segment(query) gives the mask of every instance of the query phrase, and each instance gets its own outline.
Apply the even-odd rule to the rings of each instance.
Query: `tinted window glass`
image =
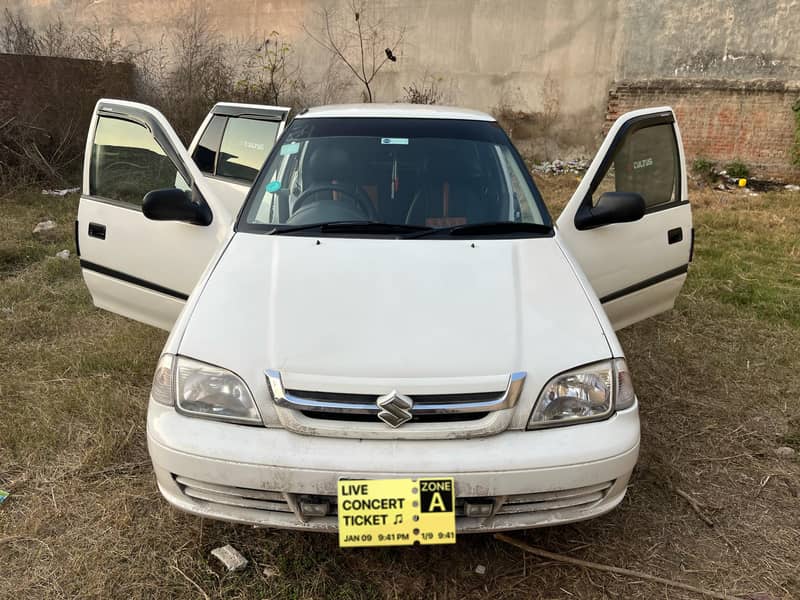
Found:
[[[101,116],[98,121],[93,145],[90,168],[90,194],[140,206],[146,193],[154,189],[178,187],[187,187],[178,173],[176,168],[147,129],[142,125],[122,119]]]
[[[648,208],[675,201],[679,178],[679,159],[677,145],[672,124],[668,123],[642,128],[627,135],[615,154],[611,165],[592,197],[595,204],[602,193],[610,191],[627,192],[636,192],[642,195]]]
[[[193,159],[201,171],[208,174],[213,174],[215,170],[217,155],[225,126],[226,117],[220,116],[213,116],[206,129],[201,137],[193,154]]]
[[[255,178],[274,144],[280,122],[230,117],[222,139],[216,174],[219,176],[235,178],[252,182]]]

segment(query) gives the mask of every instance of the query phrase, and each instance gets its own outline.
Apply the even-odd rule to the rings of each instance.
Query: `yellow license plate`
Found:
[[[455,495],[453,478],[421,478],[415,479],[353,480],[338,480],[338,507],[339,545],[343,547],[411,545],[416,544],[446,544],[455,543]]]

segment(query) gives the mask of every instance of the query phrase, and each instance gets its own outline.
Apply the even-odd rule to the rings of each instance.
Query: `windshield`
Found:
[[[516,151],[501,128],[493,122],[458,120],[387,118],[299,118],[294,120],[272,153],[255,183],[239,222],[239,229],[277,233],[307,228],[316,224],[345,223],[389,224],[397,228],[424,230],[450,229],[484,223],[520,223],[550,227],[552,223],[536,188]],[[387,233],[385,226],[376,233]]]

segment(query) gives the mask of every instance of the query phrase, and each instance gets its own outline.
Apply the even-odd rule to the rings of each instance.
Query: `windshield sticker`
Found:
[[[266,186],[266,191],[270,193],[274,193],[280,190],[281,188],[281,182],[276,180],[269,182]]]
[[[280,155],[284,156],[296,154],[299,150],[299,142],[294,142],[292,143],[287,143],[282,145],[280,151]]]
[[[381,139],[381,144],[386,145],[408,145],[409,143],[408,138],[391,138],[385,137]]]

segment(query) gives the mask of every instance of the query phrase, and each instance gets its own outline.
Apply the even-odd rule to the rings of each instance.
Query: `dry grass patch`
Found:
[[[0,200],[4,225],[0,233],[0,486],[13,494],[0,508],[0,598],[453,598],[697,598],[690,593],[541,560],[483,535],[461,536],[456,547],[339,550],[334,536],[260,530],[201,520],[173,510],[159,497],[148,461],[144,430],[147,390],[165,333],[93,309],[74,257],[62,262],[52,255],[71,244],[77,198],[42,197],[35,191]],[[751,197],[736,192],[717,196],[708,191],[695,193],[696,259],[676,310],[621,332],[642,407],[642,454],[625,503],[609,515],[586,523],[514,534],[534,545],[580,558],[630,568],[747,598],[800,598],[800,462],[775,457],[777,445],[798,445],[800,410],[796,389],[800,330],[797,273],[800,194],[777,193]],[[211,548],[230,542],[252,562],[244,572],[226,575],[210,555]],[[574,190],[574,177],[549,178],[541,184],[547,199],[557,206]],[[43,217],[57,220],[55,235],[43,241],[29,232]],[[693,498],[714,527],[705,523],[677,489]],[[473,571],[479,563],[488,567],[483,577]],[[278,575],[263,574],[267,565]]]

